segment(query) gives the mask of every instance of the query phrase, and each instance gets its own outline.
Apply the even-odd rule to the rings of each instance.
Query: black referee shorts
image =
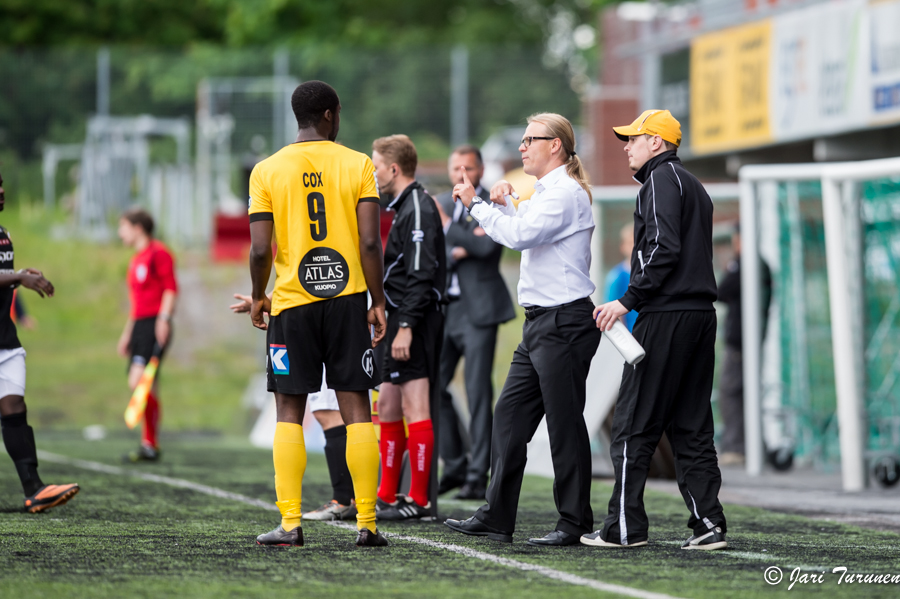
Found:
[[[413,329],[413,333],[409,361],[395,361],[391,354],[391,347],[399,329],[399,314],[388,315],[387,331],[382,344],[386,347],[382,369],[383,381],[398,384],[422,378],[426,378],[435,383],[438,372],[438,361],[443,340],[443,314],[438,305],[428,307],[423,316]]]
[[[157,342],[155,333],[156,317],[150,317],[135,320],[129,345],[129,349],[131,357],[129,363],[128,369],[129,371],[131,364],[147,365],[152,355]],[[162,352],[160,355],[160,361],[165,352],[167,346],[162,348]],[[171,331],[169,340],[171,343]]]
[[[296,395],[318,392],[321,388],[323,363],[326,370],[327,387],[336,391],[362,391],[374,388],[380,380],[380,374],[374,359],[369,328],[366,318],[367,296],[363,293],[323,300],[287,309],[270,318],[267,333],[267,389],[271,392]]]

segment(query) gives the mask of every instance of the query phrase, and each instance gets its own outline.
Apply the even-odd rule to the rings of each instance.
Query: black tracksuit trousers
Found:
[[[548,311],[524,323],[522,341],[515,352],[506,381],[495,408],[491,446],[491,479],[486,495],[487,503],[476,512],[475,517],[494,529],[514,533],[518,503],[527,457],[527,446],[546,414],[554,474],[554,497],[559,514],[556,530],[579,536],[593,530],[593,516],[590,505],[591,472],[592,468],[589,437],[583,414],[586,398],[586,379],[602,335],[592,319],[593,304],[587,301]]]
[[[611,543],[630,544],[648,539],[648,519],[643,502],[643,493],[652,455],[663,432],[667,434],[675,459],[677,483],[690,513],[688,525],[697,534],[704,534],[716,525],[726,530],[725,516],[718,500],[721,477],[713,441],[714,428],[710,400],[715,359],[716,315],[714,311],[642,312],[635,323],[634,336],[645,349],[647,357],[634,367],[626,364],[613,419],[611,453],[616,479],[601,537]]]

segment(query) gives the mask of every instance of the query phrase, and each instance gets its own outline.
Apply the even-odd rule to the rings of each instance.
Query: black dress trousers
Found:
[[[646,358],[635,366],[626,365],[613,419],[611,453],[616,479],[601,537],[608,542],[626,544],[647,540],[649,523],[643,502],[643,493],[651,458],[663,432],[667,435],[674,453],[678,485],[690,514],[688,525],[697,534],[704,534],[715,525],[727,529],[722,507],[718,500],[721,479],[713,438],[714,428],[710,401],[715,359],[716,314],[713,310],[640,313],[634,328],[634,336],[646,351]]]
[[[601,338],[592,316],[593,303],[586,301],[547,311],[524,323],[522,341],[515,352],[506,381],[496,406],[492,431],[491,478],[486,497],[487,502],[474,516],[489,526],[507,532],[515,531],[516,513],[527,456],[527,444],[532,438],[542,418],[546,414],[554,473],[554,497],[560,517],[555,529],[574,535],[581,535],[593,530],[593,517],[590,505],[591,463],[589,437],[583,415],[588,372]]]
[[[446,309],[445,327],[440,369],[441,409],[440,456],[444,461],[444,477],[463,481],[483,488],[487,483],[491,457],[492,411],[493,388],[492,373],[497,336],[498,325],[477,326],[472,323],[462,301],[451,301]],[[465,356],[464,374],[465,388],[470,415],[469,437],[471,442],[471,461],[467,458],[465,446],[460,431],[460,423],[452,401],[452,396],[447,389],[455,373],[459,360]]]

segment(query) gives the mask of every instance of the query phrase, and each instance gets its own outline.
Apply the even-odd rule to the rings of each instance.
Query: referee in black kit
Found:
[[[700,182],[686,170],[675,153],[681,140],[680,123],[666,110],[647,110],[629,126],[614,127],[615,134],[626,143],[624,150],[641,186],[634,215],[634,244],[629,288],[623,297],[598,307],[594,315],[601,330],[610,330],[615,320],[635,309],[639,314],[632,333],[646,351],[646,358],[632,368],[626,364],[613,419],[611,453],[616,480],[603,528],[582,538],[583,544],[611,548],[646,546],[649,522],[643,504],[643,493],[652,454],[665,431],[675,456],[677,482],[690,514],[688,525],[694,532],[681,548],[707,550],[726,548],[726,521],[717,496],[722,482],[713,441],[713,420],[710,402],[715,358],[716,316],[713,305],[718,295],[712,265],[712,201]]]
[[[492,434],[491,479],[486,495],[487,502],[473,517],[463,521],[448,519],[446,525],[462,533],[511,543],[526,460],[527,445],[546,414],[555,476],[554,495],[560,516],[554,531],[544,537],[529,539],[528,544],[540,546],[562,546],[578,544],[580,536],[592,530],[593,518],[590,506],[591,464],[589,438],[583,415],[588,371],[602,336],[592,320],[593,304],[589,298],[596,288],[589,277],[593,223],[590,189],[580,159],[576,156],[574,131],[569,121],[558,114],[543,113],[531,116],[520,147],[525,172],[538,178],[532,198],[514,208],[510,196],[516,193],[506,180],[493,185],[490,196],[493,207],[477,196],[467,178],[452,191],[494,241],[522,252],[518,290],[518,302],[526,308],[523,338],[515,352],[506,381],[496,406]]]

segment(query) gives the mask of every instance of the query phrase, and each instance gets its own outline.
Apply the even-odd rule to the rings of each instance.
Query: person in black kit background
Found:
[[[415,178],[417,155],[413,142],[405,135],[394,135],[374,140],[372,161],[380,191],[394,198],[387,208],[396,212],[384,253],[384,287],[387,309],[386,349],[382,371],[383,381],[378,400],[382,473],[376,504],[377,518],[384,520],[418,519],[436,515],[436,505],[431,502],[432,491],[436,491],[436,472],[433,464],[435,440],[431,407],[437,388],[437,378],[443,332],[442,304],[445,300],[446,274],[445,241],[438,210],[433,199]],[[410,454],[411,480],[408,498],[397,494],[403,454],[408,446]],[[404,417],[409,431],[408,441],[404,429]]]
[[[615,134],[626,143],[624,148],[636,180],[641,183],[634,214],[634,243],[630,284],[623,297],[598,307],[594,313],[599,328],[607,332],[617,319],[634,309],[639,313],[633,333],[646,352],[646,357],[633,367],[626,364],[615,411],[610,452],[616,479],[603,528],[581,537],[584,544],[602,547],[633,547],[647,544],[649,523],[643,503],[643,492],[653,452],[665,431],[675,455],[677,481],[690,515],[688,523],[694,534],[682,545],[683,549],[720,549],[725,547],[726,521],[718,497],[721,481],[713,439],[714,431],[710,400],[715,360],[716,313],[713,304],[717,296],[712,260],[712,201],[700,182],[686,170],[675,153],[681,141],[680,123],[666,110],[647,110],[629,126],[614,128]]]
[[[499,270],[502,246],[494,242],[468,213],[461,202],[455,202],[449,190],[436,198],[446,238],[449,284],[447,290],[448,304],[445,311],[445,331],[441,356],[440,381],[441,398],[440,421],[440,455],[444,462],[444,471],[437,491],[442,494],[462,485],[455,499],[484,499],[490,465],[493,393],[492,370],[499,324],[514,319],[515,314],[508,290]],[[484,169],[481,153],[475,146],[465,145],[453,150],[448,163],[450,181],[455,185],[463,183],[462,172],[466,173],[478,196],[487,196],[480,184]],[[470,417],[469,432],[471,460],[467,456],[460,430],[460,423],[448,389],[461,356],[465,357],[464,378]]]
[[[27,423],[27,409],[24,398],[26,378],[25,363],[25,352],[18,338],[16,328],[11,316],[14,291],[19,285],[37,292],[40,297],[53,297],[55,289],[39,270],[27,268],[18,271],[14,270],[14,248],[6,228],[0,227],[0,427],[6,451],[14,463],[25,493],[24,507],[27,512],[36,513],[65,503],[80,491],[78,484],[45,485],[38,474],[38,462],[33,430]],[[0,175],[0,212],[5,207],[5,189]]]
[[[741,276],[740,265],[741,242],[739,225],[735,225],[735,230],[732,236],[732,247],[735,253],[734,257],[727,265],[726,272],[718,286],[718,300],[726,304],[728,309],[725,321],[725,345],[719,391],[719,406],[724,429],[721,435],[720,442],[722,453],[719,460],[720,466],[742,466],[745,460],[742,341]],[[772,293],[771,273],[767,264],[761,260],[761,301],[763,332],[763,339],[765,334],[768,310]]]

